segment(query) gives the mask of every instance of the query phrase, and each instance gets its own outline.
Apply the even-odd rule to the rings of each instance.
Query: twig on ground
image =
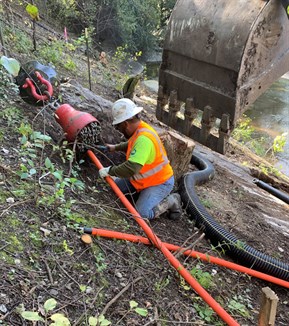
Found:
[[[195,321],[191,322],[185,321],[184,322],[180,321],[173,321],[161,319],[155,319],[151,321],[150,321],[143,326],[148,326],[154,324],[152,323],[156,323],[160,322],[158,323],[165,322],[167,324],[179,325],[183,324],[190,325],[200,325],[200,321]]]
[[[66,272],[63,268],[57,261],[57,259],[53,257],[55,262],[56,262],[57,265],[65,275],[69,278],[75,283],[77,284],[80,289],[80,284],[70,275],[68,275],[70,274]]]
[[[14,207],[15,206],[16,206],[29,202],[33,201],[35,199],[29,199],[19,202],[14,203],[9,206],[8,208],[4,209],[0,215],[1,218],[6,212],[10,210],[10,208]]]
[[[113,299],[109,301],[99,315],[105,315],[105,314],[112,304],[116,302],[129,288],[137,282],[141,280],[144,277],[138,277],[130,283],[125,286]]]
[[[6,247],[10,245],[10,243],[7,243],[1,247],[0,250],[1,251],[6,248]]]
[[[74,161],[73,157],[69,162],[69,165],[68,178],[70,178],[72,171],[73,167],[72,165]],[[73,148],[72,151],[76,156],[76,148],[77,144],[77,140],[76,138],[73,144]]]
[[[103,289],[105,287],[101,287],[96,294],[94,298],[90,304],[89,305],[87,310],[92,309],[94,306],[96,299],[97,301],[98,296]],[[73,325],[73,326],[77,326],[80,322],[81,324],[81,322],[86,314],[86,312],[82,313],[81,315],[76,321]]]
[[[182,255],[185,251],[190,250],[192,251],[195,245],[199,242],[205,237],[205,233],[202,233],[194,242],[187,247],[179,250],[175,255],[176,259],[177,258]]]
[[[44,258],[43,261],[45,265],[48,275],[50,283],[53,284],[54,282],[50,268],[46,260]]]

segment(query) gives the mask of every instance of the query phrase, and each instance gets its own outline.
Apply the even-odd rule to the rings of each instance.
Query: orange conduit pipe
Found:
[[[273,283],[286,288],[289,288],[289,282],[272,276],[249,268],[243,266],[235,263],[230,262],[220,258],[201,253],[196,251],[191,250],[187,250],[179,246],[163,242],[163,244],[168,250],[173,251],[183,251],[182,254],[188,256],[195,258],[201,259],[201,260],[241,272],[260,279]],[[97,236],[116,239],[130,241],[130,242],[141,243],[148,245],[152,244],[149,239],[141,236],[103,229],[91,228],[83,228],[83,231],[92,235]]]
[[[155,234],[132,205],[121,191],[112,178],[108,176],[105,178],[115,193],[120,199],[121,201],[131,214],[136,221],[141,227],[147,236],[150,240],[164,255],[170,263],[176,270],[187,282],[202,298],[217,314],[220,318],[230,326],[239,326],[239,323],[230,316],[210,295],[194,278],[185,268],[175,257]],[[88,150],[87,153],[90,158],[95,165],[99,169],[103,168],[102,164],[91,150]]]

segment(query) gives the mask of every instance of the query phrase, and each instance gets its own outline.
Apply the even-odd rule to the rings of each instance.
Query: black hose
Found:
[[[289,204],[289,195],[279,190],[264,182],[260,180],[256,179],[254,179],[253,182],[254,183],[261,188],[265,190],[286,203]]]
[[[277,259],[271,257],[253,248],[237,238],[226,230],[215,221],[213,217],[209,214],[201,203],[195,192],[195,186],[205,182],[214,176],[214,167],[209,161],[194,153],[191,160],[191,164],[195,164],[199,171],[195,171],[185,174],[180,181],[180,187],[179,191],[183,202],[190,217],[196,221],[196,226],[204,228],[204,231],[206,235],[211,241],[214,246],[220,247],[235,260],[244,265],[273,276],[289,281],[289,265]]]

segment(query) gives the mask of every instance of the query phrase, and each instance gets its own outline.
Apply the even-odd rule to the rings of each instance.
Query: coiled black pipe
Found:
[[[183,202],[187,211],[191,218],[195,220],[197,227],[203,227],[206,235],[211,241],[214,246],[221,246],[222,249],[235,260],[244,265],[276,277],[289,281],[289,265],[277,259],[271,257],[253,248],[237,238],[222,227],[215,220],[204,208],[195,192],[195,186],[203,183],[210,179],[212,179],[214,175],[214,167],[209,161],[194,153],[191,160],[191,164],[194,164],[199,170],[185,174],[180,181],[179,191]]]
[[[280,199],[286,203],[289,204],[289,195],[277,189],[266,183],[262,181],[257,179],[253,179],[253,183],[257,184],[256,185],[270,193],[276,197]]]

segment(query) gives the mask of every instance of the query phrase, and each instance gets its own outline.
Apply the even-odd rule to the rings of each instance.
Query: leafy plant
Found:
[[[236,295],[229,301],[228,306],[229,310],[233,313],[237,313],[242,316],[247,318],[250,317],[250,310],[254,309],[253,308],[251,302],[251,300],[247,294],[245,295]]]
[[[193,268],[190,272],[196,279],[199,283],[200,285],[206,289],[208,289],[212,288],[214,284],[213,282],[213,278],[211,274],[207,272],[202,271],[202,266],[201,264],[197,264],[197,266]]]
[[[95,257],[96,262],[95,264],[98,272],[100,273],[106,269],[107,265],[105,262],[105,258],[104,258],[102,253],[100,251]]]
[[[101,315],[97,317],[89,317],[88,322],[89,322],[89,326],[106,326],[111,325],[111,322],[110,321],[106,319],[104,315]]]
[[[13,52],[20,52],[20,53],[32,48],[32,42],[31,38],[29,38],[28,34],[23,31],[19,29],[14,29],[8,28],[4,30],[4,35],[5,43],[9,44],[9,46],[12,50],[13,47]]]
[[[251,124],[252,120],[244,115],[243,116],[239,123],[233,131],[232,133],[232,137],[238,141],[243,142],[241,143],[246,143],[246,142],[251,140],[254,129],[250,124]]]
[[[57,305],[57,301],[55,299],[51,298],[46,301],[45,302],[43,306],[44,310],[44,314],[42,317],[39,312],[30,311],[26,311],[23,306],[18,307],[18,311],[22,317],[26,320],[33,321],[31,322],[44,321],[47,325],[48,319],[51,319],[53,322],[48,325],[53,326],[67,326],[71,325],[69,319],[62,314],[60,313],[50,314],[50,311],[54,310]]]
[[[12,92],[16,94],[18,92],[18,88],[17,87],[12,81],[7,70],[5,70],[1,63],[0,68],[0,102],[1,108],[6,107],[7,107],[7,103],[11,102],[9,95],[9,92]],[[1,109],[1,115],[3,115],[3,109]]]
[[[146,317],[148,313],[147,309],[138,307],[138,303],[136,301],[132,300],[129,303],[130,307],[130,310],[135,312],[140,315]]]
[[[272,166],[270,166],[266,165],[262,163],[259,165],[259,169],[262,170],[260,171],[266,175],[274,174],[274,175],[278,176],[280,175],[280,171]]]
[[[213,204],[211,200],[210,199],[202,198],[200,200],[203,206],[209,209],[213,207]]]
[[[9,127],[10,126],[15,125],[19,123],[19,122],[22,118],[22,115],[19,109],[15,107],[9,107],[9,106],[2,110],[0,112],[0,118],[2,118],[6,120]]]
[[[170,281],[170,278],[168,277],[164,278],[163,278],[159,281],[155,283],[155,290],[158,292],[160,292],[169,285]]]
[[[209,306],[202,303],[203,304],[199,304],[198,302],[194,302],[193,306],[200,317],[202,319],[208,322],[213,323],[215,320],[215,315],[213,309],[209,307]],[[194,301],[198,301],[202,299],[200,297],[196,297],[195,296]]]
[[[64,251],[67,252],[71,257],[74,253],[73,250],[69,248],[69,247],[66,240],[63,240],[63,243],[62,243]]]
[[[270,152],[274,155],[278,153],[284,152],[284,148],[286,144],[287,140],[288,132],[286,132],[279,135],[274,138],[272,146],[266,151],[266,155],[267,154]]]

